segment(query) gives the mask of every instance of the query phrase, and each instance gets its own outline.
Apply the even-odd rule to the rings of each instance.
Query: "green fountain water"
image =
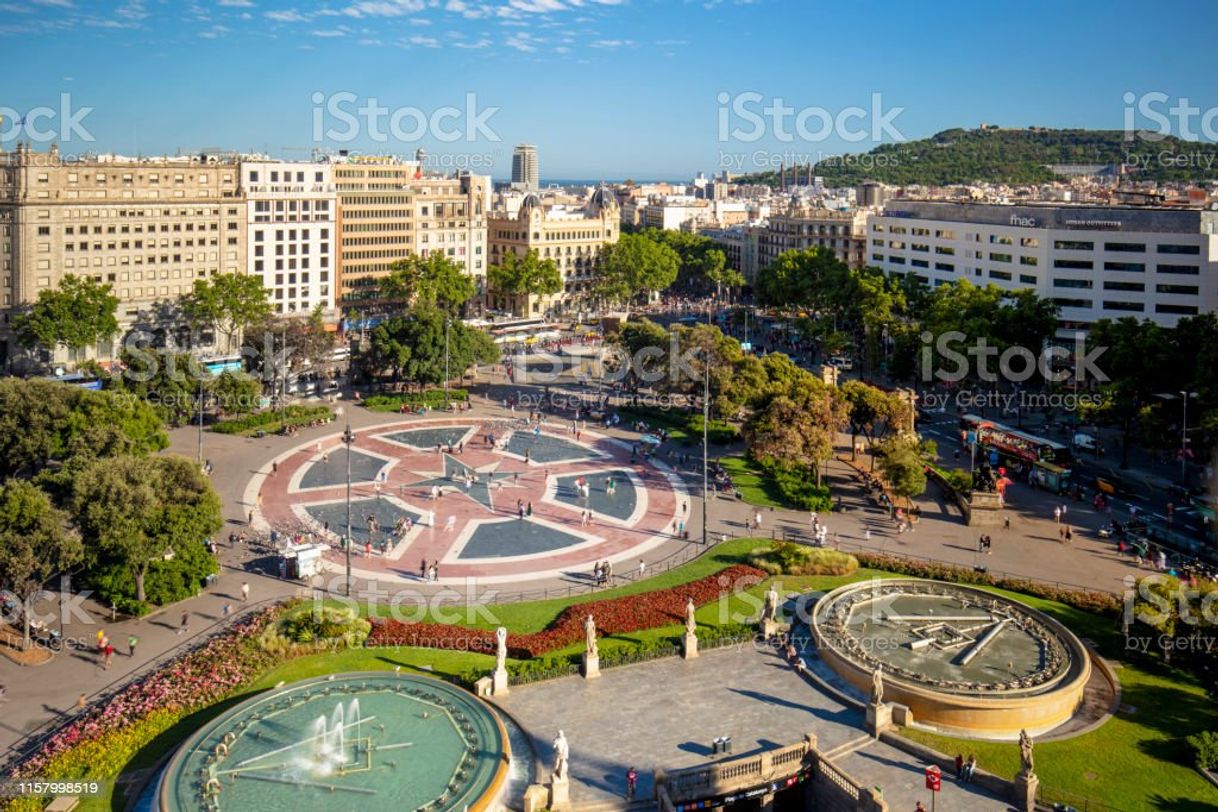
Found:
[[[470,694],[438,680],[397,674],[359,673],[301,682],[262,694],[222,714],[188,740],[167,768],[161,787],[161,809],[165,812],[192,810],[363,810],[425,810],[429,812],[475,808],[499,791],[507,763],[507,741],[501,725],[490,710]]]

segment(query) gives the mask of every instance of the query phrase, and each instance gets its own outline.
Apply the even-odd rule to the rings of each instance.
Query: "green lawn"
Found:
[[[1127,664],[1119,670],[1126,709],[1094,732],[1062,742],[1037,744],[1037,771],[1043,786],[1107,803],[1120,810],[1156,809],[1183,812],[1218,808],[1218,792],[1189,767],[1182,737],[1199,730],[1218,729],[1218,710],[1195,682],[1183,674],[1151,665]],[[364,648],[296,658],[264,673],[245,691],[216,706],[201,711],[162,734],[129,764],[128,770],[150,767],[193,731],[232,704],[277,684],[334,672],[394,669],[454,679],[474,670],[491,671],[493,656],[416,648]],[[719,545],[699,559],[643,582],[571,598],[511,604],[494,604],[472,624],[485,628],[504,624],[514,632],[542,631],[566,606],[604,598],[638,594],[695,580],[747,559],[749,552],[765,540],[743,539]],[[984,769],[1010,778],[1018,768],[1018,749],[1011,744],[969,741],[908,730],[905,735],[948,754],[975,753]],[[1111,621],[1054,602],[993,590],[1016,598],[1055,617],[1083,637],[1095,641],[1112,659],[1120,656],[1121,639]],[[697,610],[698,626],[708,629],[757,617],[768,581]],[[684,627],[676,624],[629,634],[605,636],[600,643],[603,657],[625,648],[679,641]],[[781,592],[824,590],[871,577],[893,577],[887,573],[862,569],[849,576],[778,577]],[[112,798],[91,799],[79,807],[86,812],[124,808],[121,793]],[[548,655],[556,658],[577,656],[583,649],[580,643]]]
[[[753,462],[743,455],[722,457],[719,462],[730,476],[733,484],[741,493],[744,501],[754,505],[769,507],[786,508],[781,490],[773,479]]]

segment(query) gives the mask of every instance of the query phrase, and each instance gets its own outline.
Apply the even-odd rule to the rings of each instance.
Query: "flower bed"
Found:
[[[623,634],[684,622],[686,602],[692,598],[696,606],[705,605],[735,590],[741,582],[753,584],[768,576],[763,571],[751,566],[736,564],[712,576],[663,590],[567,606],[543,632],[509,635],[508,655],[515,659],[532,659],[584,640],[584,621],[589,614],[594,617],[599,631],[605,634]],[[496,650],[495,631],[446,624],[403,622],[399,620],[374,618],[372,631],[366,642],[366,646],[406,646],[492,653]]]
[[[190,714],[218,702],[249,683],[278,659],[248,644],[284,611],[284,606],[274,606],[237,623],[199,647],[124,688],[104,702],[96,704],[46,738],[37,750],[10,771],[9,778],[74,779],[111,780],[145,745]],[[2,808],[11,810],[42,809],[36,799],[19,799]]]

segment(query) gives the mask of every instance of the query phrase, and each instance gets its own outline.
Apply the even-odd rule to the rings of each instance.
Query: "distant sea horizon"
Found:
[[[603,183],[609,185],[618,185],[624,183],[626,178],[615,179],[611,178],[583,179],[549,178],[543,178],[539,181],[542,189],[552,186],[595,186]],[[635,184],[668,183],[686,184],[689,180],[674,180],[631,178]],[[506,179],[494,178],[493,181],[495,185],[510,183],[510,178]]]

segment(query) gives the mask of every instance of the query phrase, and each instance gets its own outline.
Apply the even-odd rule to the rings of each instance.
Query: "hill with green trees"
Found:
[[[868,152],[829,157],[813,166],[813,174],[823,177],[828,186],[851,186],[869,180],[898,185],[944,185],[976,182],[1037,183],[1055,180],[1053,165],[1130,165],[1132,179],[1164,181],[1202,181],[1218,178],[1218,144],[1166,137],[1153,141],[1138,137],[1128,141],[1123,130],[1047,129],[1043,128],[1009,129],[992,127],[984,129],[949,129],[924,139],[880,145]],[[769,171],[737,177],[737,182],[779,186],[779,171]],[[807,177],[807,165],[796,167],[793,175],[788,167],[787,179]]]

